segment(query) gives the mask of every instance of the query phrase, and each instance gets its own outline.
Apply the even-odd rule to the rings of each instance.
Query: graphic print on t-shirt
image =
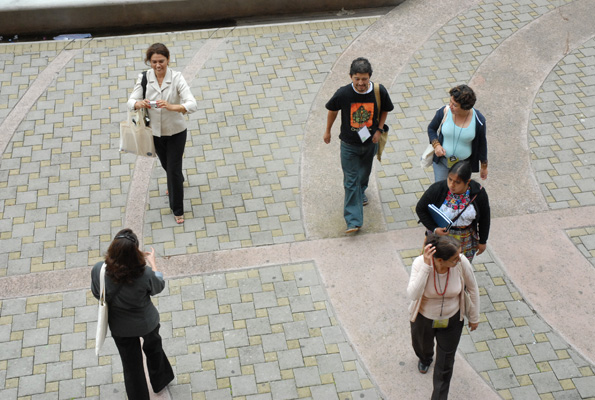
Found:
[[[352,131],[358,131],[364,126],[368,127],[368,128],[372,126],[374,118],[374,103],[351,103],[351,127]]]

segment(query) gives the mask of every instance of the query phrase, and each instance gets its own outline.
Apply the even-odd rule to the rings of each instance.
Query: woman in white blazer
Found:
[[[145,60],[151,67],[146,73],[146,93],[143,99],[143,74],[139,75],[127,105],[130,110],[147,108],[154,139],[156,153],[167,175],[167,193],[169,197],[170,207],[178,224],[184,223],[183,186],[182,160],[187,136],[186,120],[183,115],[197,110],[197,103],[181,73],[168,68],[170,53],[166,46],[160,43],[154,43],[147,49]]]

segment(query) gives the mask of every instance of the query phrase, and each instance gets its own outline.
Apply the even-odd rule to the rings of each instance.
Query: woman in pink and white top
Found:
[[[409,307],[413,350],[419,359],[418,369],[421,374],[426,374],[434,358],[434,342],[436,342],[436,362],[434,370],[432,400],[447,400],[456,352],[462,332],[466,311],[469,316],[469,327],[472,332],[479,326],[479,292],[471,264],[464,255],[460,254],[460,242],[449,236],[440,236],[430,233],[426,237],[425,252],[414,260],[407,290],[407,294],[411,302]],[[469,294],[471,302],[469,310],[465,310],[465,288]]]

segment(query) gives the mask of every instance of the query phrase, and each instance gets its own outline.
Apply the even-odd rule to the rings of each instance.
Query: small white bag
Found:
[[[150,157],[156,157],[155,149],[152,131],[151,127],[145,125],[145,118],[146,109],[143,108],[132,112],[128,111],[127,120],[120,122],[120,151],[131,153],[141,156]]]
[[[106,265],[105,262],[102,266],[100,273],[100,293],[98,313],[97,327],[96,336],[96,344],[95,349],[96,355],[99,355],[99,352],[105,340],[107,334],[108,322],[108,306],[105,300],[105,275]]]

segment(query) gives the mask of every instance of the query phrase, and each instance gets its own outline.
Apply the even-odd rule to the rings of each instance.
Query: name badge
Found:
[[[444,328],[448,327],[449,319],[442,319],[438,320],[433,320],[432,328]]]
[[[358,132],[359,137],[360,135],[360,140],[361,140],[363,144],[367,139],[371,137],[371,135],[367,126],[363,126]]]
[[[450,168],[459,161],[458,157],[454,156],[450,156],[447,161],[447,167]]]

